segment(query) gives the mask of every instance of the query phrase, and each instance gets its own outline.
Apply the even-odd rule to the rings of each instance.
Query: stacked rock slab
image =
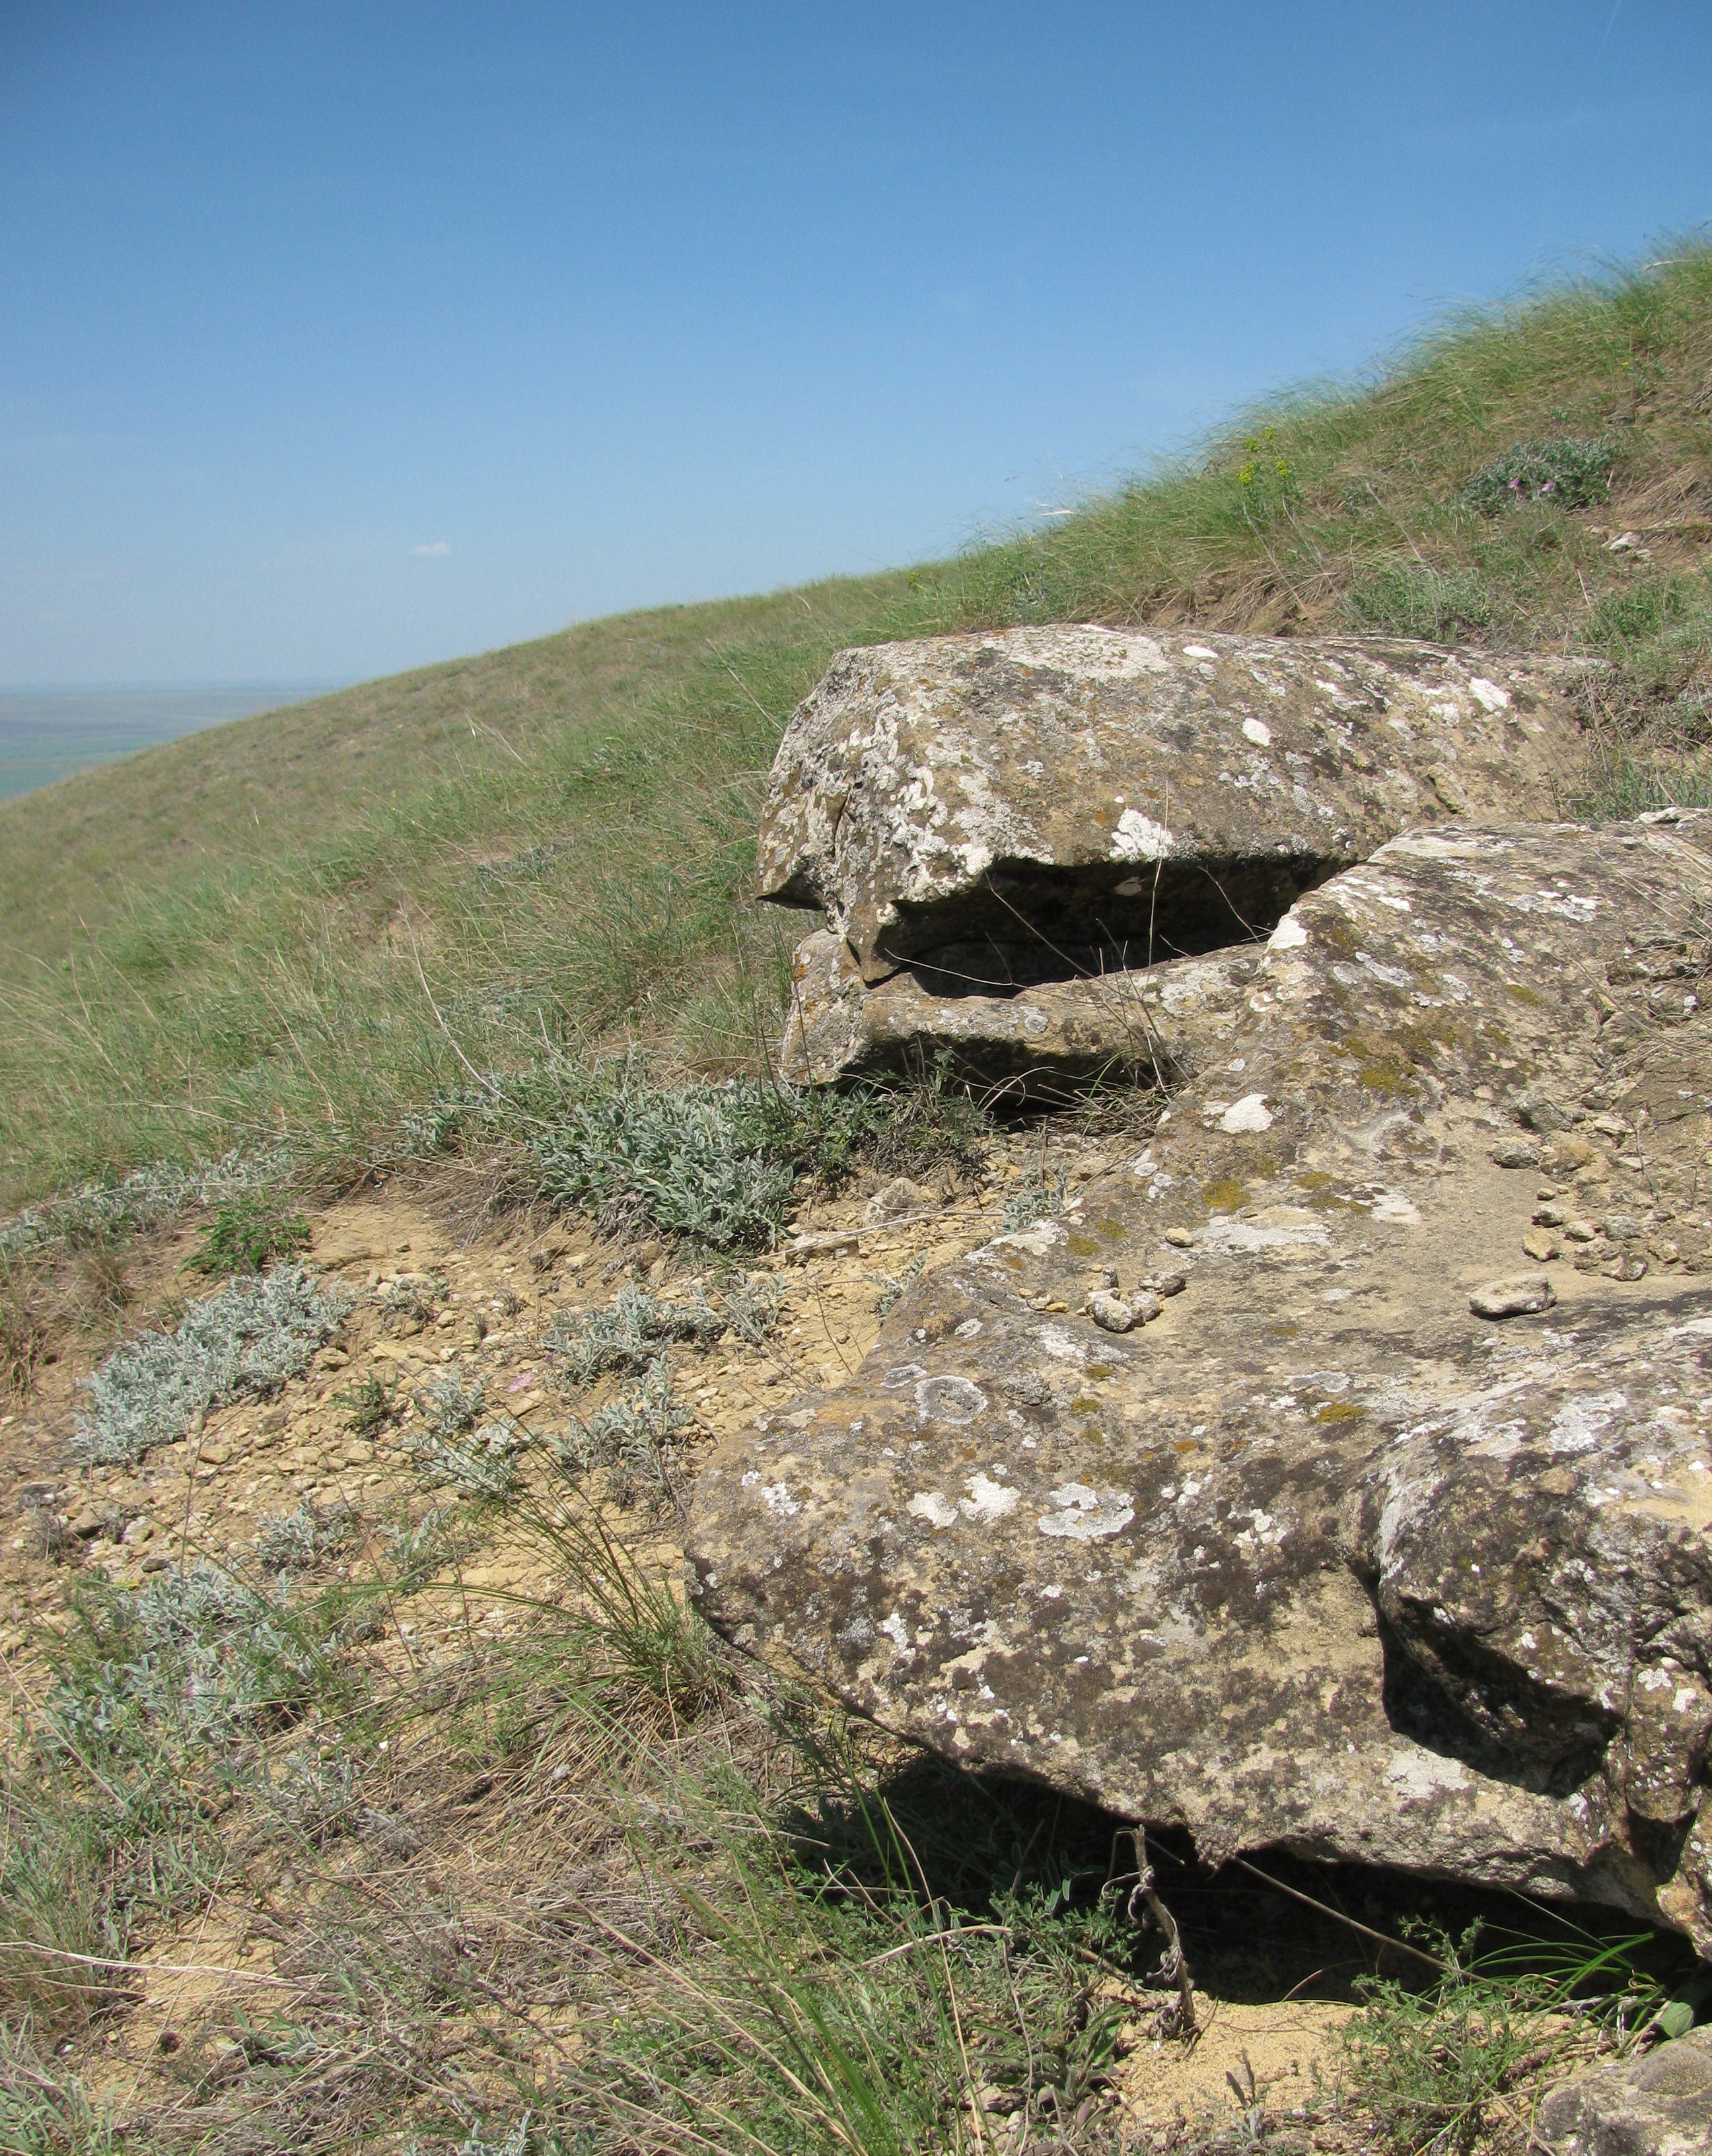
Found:
[[[1555,815],[1574,743],[1581,669],[1553,659],[1471,662],[1435,647],[1174,635],[1060,626],[846,652],[793,718],[776,760],[759,838],[759,893],[779,904],[822,909],[832,941],[812,937],[801,951],[784,1069],[799,1080],[906,1066],[934,1040],[979,1075],[1138,1068],[1128,972],[1262,937],[1294,899],[1406,828],[1465,813],[1525,819]],[[1018,989],[1053,986],[1045,1025],[1005,1012]]]
[[[864,983],[844,938],[825,931],[804,939],[793,962],[793,1003],[781,1057],[782,1074],[794,1083],[825,1085],[865,1075],[927,1070],[948,1053],[958,1070],[1031,1100],[1066,1099],[1092,1078],[1168,1086],[1188,1076],[1231,1032],[1257,962],[1254,946],[1165,962],[1149,968],[1093,972],[1082,978],[1035,983],[1010,993],[934,994],[906,971],[871,988]]]
[[[1294,903],[1264,947],[1218,1063],[1176,1099],[1147,1148],[1058,1215],[998,1240],[916,1284],[850,1383],[762,1417],[702,1474],[689,1537],[691,1590],[719,1629],[755,1651],[787,1656],[885,1724],[965,1761],[1032,1775],[1136,1820],[1186,1827],[1209,1861],[1281,1843],[1301,1853],[1607,1902],[1672,1924],[1712,1952],[1712,1276],[1708,1271],[1712,1038],[1699,998],[1712,957],[1712,816],[1670,824],[1438,829],[1406,833]],[[1168,1265],[1189,1276],[1154,1322],[1114,1337],[1084,1315],[1087,1290],[1112,1265],[1123,1289]]]

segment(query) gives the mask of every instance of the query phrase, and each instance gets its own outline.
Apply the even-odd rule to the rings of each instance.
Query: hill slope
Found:
[[[1651,787],[1693,789],[1712,705],[1712,590],[1701,557],[1712,533],[1712,251],[1695,247],[1642,271],[1448,326],[1355,388],[1301,393],[1236,423],[1189,460],[1100,501],[1051,529],[923,567],[749,599],[619,618],[198,735],[0,808],[0,1199],[16,1204],[87,1173],[288,1134],[302,1158],[339,1170],[395,1137],[403,1117],[486,1069],[510,1069],[630,1036],[707,1069],[749,1064],[775,1014],[789,922],[760,920],[741,901],[760,784],[788,712],[840,645],[965,628],[1065,619],[1411,634],[1479,644],[1599,650],[1613,669],[1594,713],[1589,802],[1633,807]]]

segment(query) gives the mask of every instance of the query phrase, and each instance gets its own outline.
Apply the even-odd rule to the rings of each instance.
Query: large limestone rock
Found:
[[[1610,1902],[1669,1922],[1712,1951],[1712,1296],[1708,1263],[1712,1041],[1698,999],[1712,952],[1712,817],[1675,826],[1443,828],[1403,835],[1294,905],[1262,953],[1226,1051],[1173,1106],[1149,1147],[1065,1211],[918,1282],[850,1383],[763,1416],[702,1475],[690,1533],[692,1592],[718,1627],[757,1652],[788,1656],[887,1725],[964,1759],[1039,1777],[1138,1820],[1185,1825],[1211,1861],[1268,1845]],[[1113,1335],[1083,1315],[1086,1290],[1112,1265],[1123,1292],[1169,1265],[1190,1276],[1154,1321]]]
[[[926,1070],[949,1053],[954,1074],[1032,1101],[1066,1100],[1092,1078],[1147,1085],[1176,1084],[1189,1076],[1230,1037],[1242,1009],[1244,988],[1259,961],[1257,945],[1161,964],[1029,985],[1010,992],[936,993],[943,978],[906,968],[877,987],[867,988],[843,937],[823,931],[805,940],[793,959],[792,1003],[779,1058],[780,1074],[793,1083],[830,1084],[846,1078]]]
[[[1021,966],[1099,945],[1123,968],[1203,951],[1268,930],[1294,898],[1409,826],[1468,813],[1513,819],[1554,816],[1579,731],[1572,707],[1582,670],[1554,659],[1467,660],[1438,648],[1055,627],[938,639],[845,652],[793,717],[777,755],[759,839],[760,895],[789,906],[821,907],[871,983],[922,955],[969,941],[1009,942]]]

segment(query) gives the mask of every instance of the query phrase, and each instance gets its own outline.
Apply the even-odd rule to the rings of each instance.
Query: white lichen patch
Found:
[[[1231,1134],[1262,1132],[1271,1127],[1273,1118],[1262,1095],[1254,1093],[1244,1096],[1226,1108],[1220,1119],[1219,1127],[1222,1132]]]
[[[1015,1510],[1020,1500],[1020,1491],[997,1481],[982,1472],[977,1472],[966,1485],[968,1495],[959,1501],[959,1509],[965,1518],[977,1524],[991,1524]]]
[[[1210,1222],[1197,1240],[1208,1250],[1232,1254],[1246,1254],[1308,1245],[1325,1245],[1330,1241],[1329,1230],[1324,1224],[1304,1216],[1298,1222],[1269,1224],[1221,1215]]]
[[[1159,861],[1170,856],[1175,844],[1174,834],[1168,828],[1151,819],[1135,808],[1127,808],[1118,820],[1110,848],[1113,858],[1130,861]]]
[[[971,1380],[954,1375],[925,1378],[916,1384],[915,1399],[923,1419],[964,1424],[986,1410],[988,1398]]]
[[[1245,738],[1256,746],[1264,747],[1271,746],[1272,740],[1272,730],[1260,719],[1251,716],[1243,721],[1241,730]]]
[[[1472,1777],[1461,1763],[1412,1745],[1394,1750],[1385,1770],[1385,1780],[1401,1801],[1425,1802],[1448,1794],[1461,1794],[1473,1787]]]
[[[1280,920],[1268,941],[1267,947],[1270,952],[1284,952],[1303,947],[1308,941],[1308,932],[1293,910]]]
[[[923,1520],[937,1531],[943,1531],[955,1526],[959,1517],[958,1508],[940,1490],[916,1492],[910,1499],[906,1507],[908,1515]]]
[[[1133,1504],[1125,1494],[1114,1489],[1099,1492],[1088,1485],[1072,1481],[1049,1491],[1049,1501],[1055,1509],[1036,1520],[1039,1532],[1046,1536],[1087,1542],[1116,1535],[1132,1522],[1135,1516]]]

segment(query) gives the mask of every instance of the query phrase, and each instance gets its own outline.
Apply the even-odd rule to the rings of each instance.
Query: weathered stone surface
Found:
[[[1094,1075],[1148,1084],[1183,1081],[1229,1038],[1242,1010],[1244,991],[1258,963],[1258,945],[1092,978],[1039,983],[1012,993],[932,993],[909,969],[869,989],[842,937],[823,931],[804,940],[794,959],[792,1006],[780,1054],[780,1072],[791,1082],[825,1084],[845,1078],[931,1069],[937,1056],[949,1052],[959,1074],[1010,1085],[1025,1097],[1051,1097]]]
[[[692,1591],[720,1629],[756,1651],[788,1656],[884,1722],[961,1758],[1041,1777],[1136,1819],[1186,1825],[1211,1861],[1267,1845],[1607,1902],[1671,1922],[1712,1951],[1712,1296],[1705,1275],[1712,1042],[1697,996],[1712,907],[1712,817],[1666,829],[1556,827],[1413,832],[1298,901],[1270,939],[1220,1063],[1175,1101],[1150,1145],[1064,1211],[918,1282],[851,1382],[728,1442],[700,1477],[690,1537]],[[1590,1244],[1598,1270],[1551,1269],[1555,1307],[1494,1324],[1470,1315],[1469,1297],[1511,1264],[1544,1175],[1579,1217],[1640,1224],[1645,1244]],[[1146,1329],[1113,1337],[1082,1312],[1096,1264],[1129,1283],[1169,1262],[1190,1281]],[[1494,1164],[1525,1100],[1558,1103],[1529,1175]],[[1656,1261],[1638,1282],[1604,1269],[1642,1246]]]
[[[1007,937],[1021,950],[1104,945],[1122,967],[1206,950],[1271,926],[1298,894],[1366,856],[1405,827],[1468,813],[1507,819],[1552,816],[1578,732],[1571,706],[1580,670],[1553,659],[1469,660],[1427,644],[1316,642],[1056,626],[846,651],[794,716],[776,758],[760,836],[758,887],[763,897],[824,910],[871,983],[910,960],[964,940]]]
[[[1555,2156],[1712,2156],[1712,2029],[1701,2029],[1637,2056],[1619,2060],[1559,2087],[1545,2096],[1535,2121],[1535,2146]]]

